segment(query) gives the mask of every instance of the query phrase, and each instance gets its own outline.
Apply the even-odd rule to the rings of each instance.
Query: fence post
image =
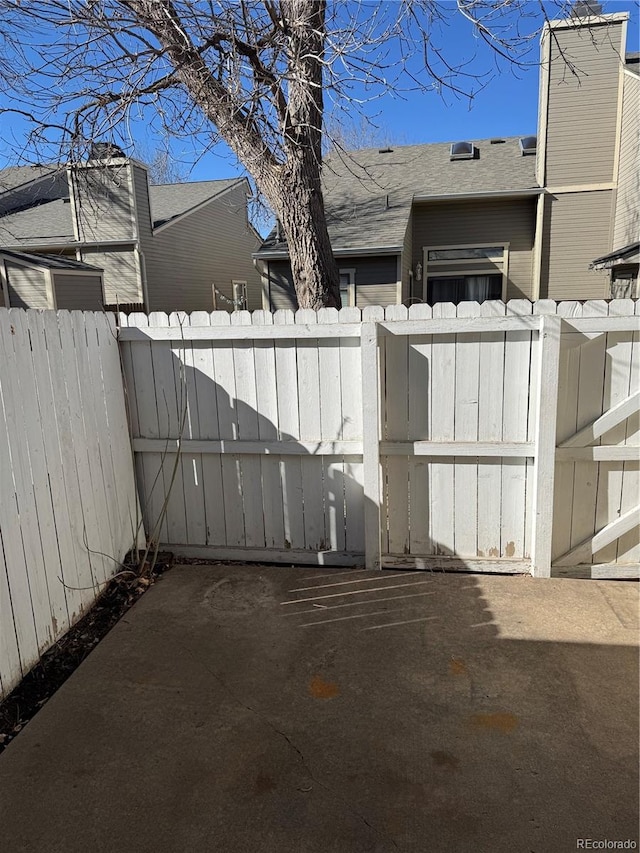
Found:
[[[533,493],[532,546],[532,574],[536,577],[551,577],[551,553],[553,521],[554,482],[556,447],[559,365],[562,318],[554,315],[542,315],[540,319],[537,405],[535,439],[535,459]]]
[[[363,461],[365,564],[367,569],[381,569],[380,490],[379,402],[380,392],[378,374],[378,328],[375,322],[363,322],[361,328],[361,359],[363,418]]]

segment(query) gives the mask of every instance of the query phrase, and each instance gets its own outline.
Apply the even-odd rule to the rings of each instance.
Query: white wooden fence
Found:
[[[179,554],[214,558],[344,565],[431,567],[485,571],[549,573],[603,576],[638,576],[640,545],[638,530],[640,350],[638,304],[631,300],[562,303],[518,301],[425,306],[288,312],[123,315],[120,338],[131,411],[134,449],[147,530]]]
[[[46,312],[0,309],[0,698],[9,692],[38,659],[89,607],[135,542],[138,508],[114,319],[112,315],[76,312]]]

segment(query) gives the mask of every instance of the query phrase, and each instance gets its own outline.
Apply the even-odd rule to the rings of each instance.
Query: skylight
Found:
[[[467,159],[473,159],[475,155],[475,149],[472,142],[464,141],[456,142],[451,144],[450,155],[450,160]]]
[[[537,136],[528,136],[519,139],[522,155],[535,155],[537,148]]]

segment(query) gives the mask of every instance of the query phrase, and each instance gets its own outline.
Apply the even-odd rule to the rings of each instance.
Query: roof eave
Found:
[[[466,193],[460,193],[436,195],[415,195],[413,201],[422,203],[426,202],[479,200],[490,199],[535,197],[545,192],[544,188],[540,187],[534,187],[525,189],[509,190],[485,191]]]
[[[392,246],[380,246],[352,247],[332,250],[335,258],[344,257],[382,255],[395,255],[401,253],[404,248],[400,245]],[[289,258],[289,254],[287,250],[272,250],[266,249],[252,254],[252,258],[259,260],[285,260]]]

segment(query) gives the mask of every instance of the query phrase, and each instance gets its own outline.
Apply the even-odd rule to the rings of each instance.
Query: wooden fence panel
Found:
[[[139,514],[115,325],[102,315],[82,312],[45,312],[0,309],[0,558],[0,697],[7,694],[39,658],[89,607],[135,542]]]
[[[154,426],[167,436],[144,432],[144,400],[134,406],[139,431],[133,443],[139,457],[165,453],[164,471],[159,478],[162,504],[168,480],[175,480],[162,542],[186,554],[229,558],[348,564],[380,565],[463,568],[508,572],[536,570],[548,574],[550,549],[564,574],[587,553],[590,564],[638,563],[639,541],[631,518],[636,502],[638,470],[627,444],[638,442],[638,425],[631,390],[640,370],[635,304],[514,302],[424,306],[290,312],[195,315],[174,331],[171,317],[152,318],[152,325],[121,330],[126,374],[136,389],[146,375],[133,352],[150,347],[156,406]],[[180,397],[181,375],[186,374],[187,419],[181,442],[159,410],[162,351],[173,353],[173,392]],[[596,447],[564,448],[562,444],[617,403],[624,409],[609,432]],[[167,467],[179,446],[183,456],[179,479],[167,476]]]

